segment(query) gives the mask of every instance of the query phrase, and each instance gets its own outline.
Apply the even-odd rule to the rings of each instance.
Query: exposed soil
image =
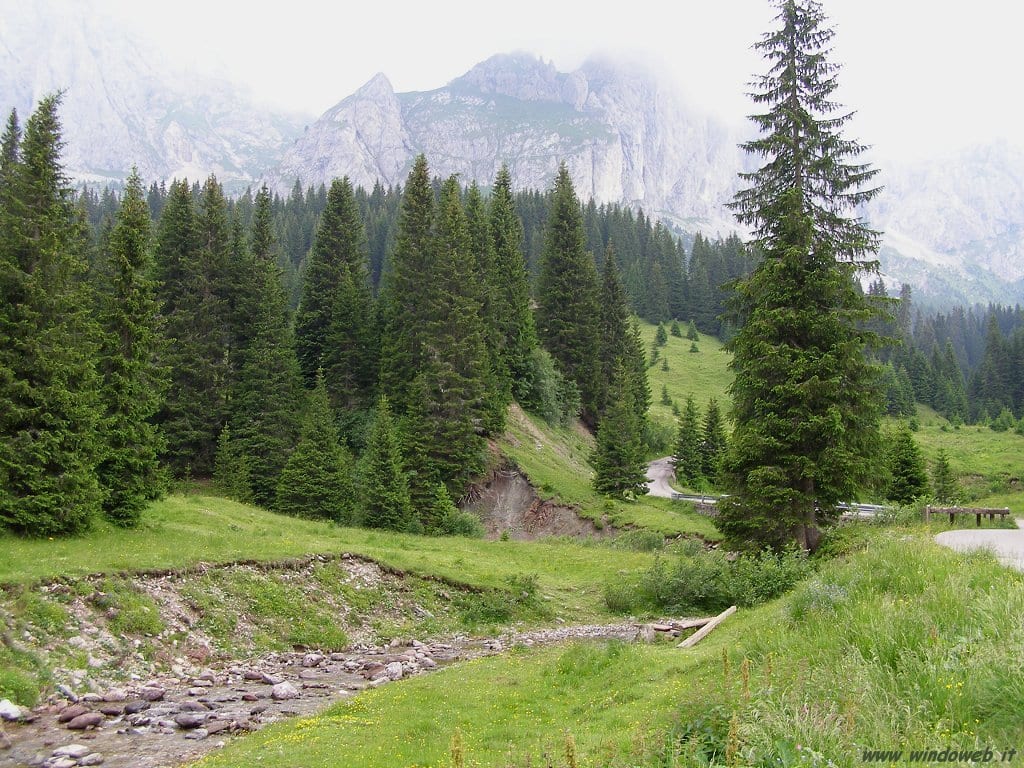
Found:
[[[528,540],[551,536],[585,537],[592,538],[612,535],[617,531],[607,524],[600,528],[591,520],[579,516],[575,507],[540,498],[528,479],[516,468],[506,464],[492,471],[484,482],[478,485],[462,508],[479,516],[484,524],[488,538],[496,539],[504,535],[511,539]]]

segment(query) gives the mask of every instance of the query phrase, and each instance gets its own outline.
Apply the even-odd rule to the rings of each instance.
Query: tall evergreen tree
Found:
[[[688,395],[686,403],[681,417],[674,454],[675,464],[675,475],[680,482],[690,487],[697,487],[704,478],[702,460],[700,451],[701,435],[698,411],[692,395]]]
[[[920,451],[909,430],[903,425],[892,437],[889,450],[889,463],[890,481],[887,498],[892,501],[902,504],[909,504],[929,492],[929,484],[924,461]]]
[[[407,531],[416,530],[417,524],[411,502],[407,476],[404,470],[400,443],[387,398],[383,395],[379,401],[368,437],[366,450],[361,458],[360,464],[358,494],[359,504],[359,522],[368,527]]]
[[[230,384],[228,341],[230,333],[229,304],[227,299],[230,238],[223,195],[213,179],[204,186],[201,210],[197,213],[187,179],[172,184],[158,226],[156,257],[158,286],[166,343],[162,345],[161,362],[171,375],[166,400],[156,418],[166,438],[165,458],[177,474],[208,475],[212,472],[218,437],[227,417],[226,393]]]
[[[153,263],[150,213],[138,173],[133,169],[126,186],[117,220],[110,234],[106,270],[109,274],[109,290],[99,295],[99,316],[102,333],[99,355],[99,370],[103,378],[101,394],[104,411],[103,430],[105,448],[97,473],[104,494],[103,509],[108,518],[121,525],[135,525],[147,501],[159,497],[164,487],[158,459],[163,443],[151,421],[163,401],[167,374],[157,363],[160,339],[158,309],[152,277]]]
[[[468,281],[470,286],[476,288],[476,299],[479,303],[486,351],[486,390],[483,427],[487,434],[501,434],[504,430],[507,411],[512,398],[512,384],[507,362],[502,353],[502,321],[496,314],[498,308],[496,298],[500,290],[500,278],[496,272],[494,247],[486,207],[477,184],[473,182],[466,195],[465,212],[473,271]]]
[[[375,398],[378,349],[375,310],[369,279],[365,231],[351,184],[347,178],[332,181],[304,277],[302,296],[296,318],[296,347],[302,372],[308,386],[313,384],[319,369],[323,368],[332,402],[338,415],[371,409]]]
[[[2,138],[0,164],[0,525],[15,531],[38,536],[74,533],[85,529],[100,509],[101,493],[94,469],[102,453],[96,431],[100,423],[99,382],[95,369],[95,328],[88,312],[89,299],[85,281],[84,237],[60,159],[62,143],[58,111],[60,96],[45,96],[29,119],[21,141],[13,113]]]
[[[960,500],[961,490],[951,467],[948,456],[944,449],[940,449],[933,466],[932,473],[932,488],[936,501],[941,504],[955,504]]]
[[[473,285],[475,266],[457,178],[453,176],[443,185],[437,216],[431,275],[429,280],[422,281],[428,290],[406,300],[416,300],[425,313],[422,322],[424,360],[415,377],[408,414],[407,436],[414,500],[426,502],[433,496],[437,482],[445,482],[453,492],[460,492],[465,482],[482,467],[485,443],[482,437],[487,414],[487,386],[490,381],[480,308]],[[423,520],[428,529],[434,521]]]
[[[620,361],[615,367],[608,393],[608,401],[597,432],[596,444],[590,459],[595,472],[593,482],[594,489],[602,494],[628,498],[644,492],[646,467],[642,439],[643,423],[635,408],[635,399],[632,390],[632,374]]]
[[[498,347],[505,367],[511,379],[514,397],[525,400],[530,383],[531,355],[537,344],[533,314],[530,309],[529,280],[522,251],[523,227],[515,208],[511,185],[511,176],[507,166],[503,164],[496,177],[489,204],[490,232],[494,246],[494,267],[490,276],[492,308],[491,315],[498,329]]]
[[[560,166],[553,191],[538,287],[537,333],[564,373],[579,387],[584,419],[592,425],[597,421],[599,404],[599,356],[597,326],[599,313],[598,300],[599,288],[594,258],[584,250],[585,239],[582,212],[565,163]]]
[[[714,484],[718,481],[722,460],[726,452],[728,445],[720,408],[716,399],[712,397],[709,401],[704,421],[702,437],[699,449],[701,460],[701,472],[708,481]]]
[[[321,377],[311,394],[301,437],[279,476],[274,509],[281,513],[301,517],[333,520],[343,524],[351,524],[355,511],[354,503],[353,460],[349,453],[339,442],[324,383]]]
[[[827,61],[832,33],[816,0],[776,0],[776,27],[755,44],[770,66],[751,98],[767,110],[752,117],[763,135],[743,145],[748,152],[765,160],[764,166],[740,176],[750,184],[732,202],[739,221],[752,227],[763,260],[752,275],[738,284],[735,304],[744,325],[732,341],[734,382],[731,388],[735,429],[724,471],[732,494],[721,506],[719,526],[733,541],[778,546],[794,541],[804,549],[815,546],[818,524],[836,519],[836,503],[849,498],[869,476],[877,448],[881,399],[875,366],[864,356],[869,335],[863,329],[873,310],[854,279],[859,270],[872,269],[879,236],[850,213],[878,192],[864,187],[876,171],[854,161],[862,147],[840,133],[850,115],[834,116],[837,105],[832,101],[838,65]]]
[[[434,193],[431,185],[426,158],[420,154],[416,159],[406,183],[398,225],[398,232],[389,272],[385,274],[381,298],[382,330],[380,383],[398,414],[407,411],[411,403],[412,382],[418,371],[422,370],[427,354],[425,338],[427,321],[430,309],[417,299],[430,289],[428,284],[433,281],[434,258]]]
[[[265,186],[257,193],[254,204],[251,247],[242,249],[238,274],[236,313],[240,325],[248,329],[244,343],[235,349],[235,361],[238,369],[230,397],[230,423],[234,450],[245,457],[252,502],[268,507],[274,505],[280,473],[299,436],[301,425],[301,405],[304,397],[285,296],[273,250],[274,240],[271,229],[269,192]]]

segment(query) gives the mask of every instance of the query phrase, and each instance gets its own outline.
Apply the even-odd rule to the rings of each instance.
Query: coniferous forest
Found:
[[[728,308],[734,284],[749,275],[759,259],[734,233],[725,239],[683,236],[639,210],[578,200],[564,166],[551,190],[514,191],[504,168],[487,188],[434,178],[421,155],[402,188],[355,189],[346,179],[280,196],[262,188],[229,200],[215,178],[146,185],[134,175],[121,190],[74,189],[61,172],[60,99],[43,100],[23,126],[12,112],[3,136],[0,196],[4,282],[3,476],[0,521],[11,531],[38,536],[79,532],[100,514],[118,525],[133,526],[145,504],[164,493],[173,479],[212,477],[228,495],[284,512],[399,530],[439,532],[459,527],[454,504],[485,466],[487,438],[501,434],[511,400],[555,424],[581,418],[597,438],[591,459],[598,491],[618,496],[642,491],[649,401],[645,354],[634,320],[688,322],[692,330],[730,339],[742,318]],[[888,413],[909,416],[919,402],[952,419],[1020,431],[1024,398],[1024,319],[1019,308],[967,307],[934,314],[915,307],[909,285],[893,298],[879,280],[865,293],[881,312],[867,326],[880,340],[870,352],[880,363]],[[717,478],[717,465],[694,472],[694,477]],[[682,431],[690,434],[696,414],[688,409]]]

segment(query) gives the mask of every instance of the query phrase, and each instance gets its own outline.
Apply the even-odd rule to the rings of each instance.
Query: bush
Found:
[[[526,410],[538,415],[548,423],[554,425],[567,425],[578,416],[581,406],[579,391],[574,382],[565,378],[557,369],[554,360],[548,352],[541,348],[536,348],[530,352],[528,374],[525,378],[530,382],[521,403]]]
[[[446,512],[438,522],[437,531],[438,535],[457,536],[472,538],[480,538],[484,536],[486,530],[479,518],[470,512],[454,509]]]

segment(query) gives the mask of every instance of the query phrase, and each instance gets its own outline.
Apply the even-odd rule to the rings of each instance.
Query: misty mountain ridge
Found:
[[[526,53],[496,54],[437,90],[397,93],[383,72],[312,121],[261,106],[233,85],[177,71],[128,35],[112,34],[111,23],[88,5],[50,3],[52,14],[16,8],[0,17],[0,104],[17,107],[23,119],[43,94],[65,88],[61,113],[66,136],[65,165],[72,178],[102,184],[123,179],[135,164],[146,181],[185,177],[198,180],[212,173],[231,191],[265,180],[283,194],[299,179],[306,187],[346,175],[357,185],[403,184],[414,157],[423,151],[437,176],[457,175],[489,186],[502,162],[507,162],[517,188],[548,189],[560,162],[565,161],[581,198],[640,207],[684,231],[723,236],[739,228],[724,205],[741,185],[736,172],[750,169],[752,161],[737,146],[746,136],[682,100],[678,87],[642,65],[594,56],[573,72],[561,72],[549,63]],[[1024,151],[1005,143],[979,147],[926,163],[881,165],[882,194],[862,213],[872,226],[885,232],[880,257],[888,285],[909,281],[921,297],[943,302],[998,301],[1012,303],[1024,300]]]

